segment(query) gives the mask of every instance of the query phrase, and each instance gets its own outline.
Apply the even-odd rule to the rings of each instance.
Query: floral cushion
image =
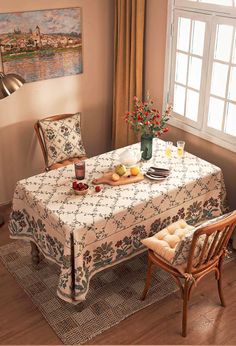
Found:
[[[232,213],[229,213],[204,222],[200,225],[196,227],[191,226],[187,224],[184,220],[180,220],[174,223],[160,231],[153,236],[142,240],[142,243],[152,250],[166,261],[173,265],[178,266],[182,266],[186,264],[188,259],[190,249],[194,233],[198,229],[206,226],[211,225],[229,216]],[[194,259],[196,262],[202,247],[205,239],[205,235],[201,235],[196,246],[194,255]],[[210,236],[208,242],[208,248],[209,250],[213,237],[214,236]],[[207,257],[207,250],[206,255]]]
[[[81,133],[81,128],[80,113],[76,113],[70,117],[54,121],[50,120],[42,120],[38,122],[42,131],[46,149],[47,153],[47,166],[51,166],[53,164],[64,160],[70,158],[82,156],[86,155],[82,140]]]

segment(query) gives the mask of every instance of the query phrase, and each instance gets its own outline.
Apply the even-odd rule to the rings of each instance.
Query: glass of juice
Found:
[[[166,144],[165,153],[166,157],[170,158],[172,155],[172,150],[173,142],[169,141],[167,141]]]
[[[183,141],[177,141],[177,154],[179,157],[183,157],[184,156],[184,152],[185,142]]]

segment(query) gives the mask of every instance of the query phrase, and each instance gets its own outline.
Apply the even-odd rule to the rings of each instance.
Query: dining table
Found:
[[[166,157],[165,153],[166,143],[162,140],[156,137],[153,141],[153,151],[151,160],[139,162],[140,169],[144,174],[144,179],[138,182],[125,185],[112,186],[104,184],[99,192],[95,191],[92,181],[107,172],[112,171],[119,162],[120,155],[128,148],[138,155],[140,151],[140,143],[138,143],[89,158],[85,161],[86,170],[84,182],[89,185],[89,192],[84,195],[77,195],[72,188],[72,184],[75,179],[74,165],[70,165],[21,180],[16,185],[13,200],[13,204],[9,222],[10,238],[21,239],[31,242],[33,258],[37,260],[40,256],[57,263],[60,267],[60,273],[58,280],[57,295],[62,299],[75,305],[85,300],[89,289],[89,282],[94,275],[108,268],[139,254],[145,250],[141,240],[154,234],[171,223],[183,218],[191,225],[199,224],[203,220],[210,219],[224,213],[226,206],[226,192],[222,172],[220,168],[204,160],[185,151],[183,157],[178,157],[176,147],[173,148],[171,157]],[[170,170],[169,176],[159,180],[147,178],[144,173],[151,167],[166,168]]]

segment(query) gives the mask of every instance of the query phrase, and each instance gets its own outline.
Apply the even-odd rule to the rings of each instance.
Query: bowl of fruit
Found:
[[[79,195],[83,195],[87,194],[88,190],[89,190],[89,186],[85,183],[74,181],[72,185],[73,190],[75,193],[75,194]]]

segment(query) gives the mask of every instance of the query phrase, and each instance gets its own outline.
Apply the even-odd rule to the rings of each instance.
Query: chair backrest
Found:
[[[63,119],[68,118],[74,115],[75,114],[59,114],[61,115],[56,115],[47,117],[39,120],[35,123],[34,128],[42,150],[44,158],[46,169],[48,169],[48,160],[46,146],[42,130],[40,126],[40,121],[44,120],[51,121],[51,122]]]
[[[236,225],[236,210],[231,213],[226,215],[221,219],[211,224],[201,227],[194,232],[189,254],[187,266],[187,273],[196,274],[205,270],[214,265],[218,261],[221,256],[225,254],[227,245]],[[199,252],[197,258],[196,257],[196,252]]]

